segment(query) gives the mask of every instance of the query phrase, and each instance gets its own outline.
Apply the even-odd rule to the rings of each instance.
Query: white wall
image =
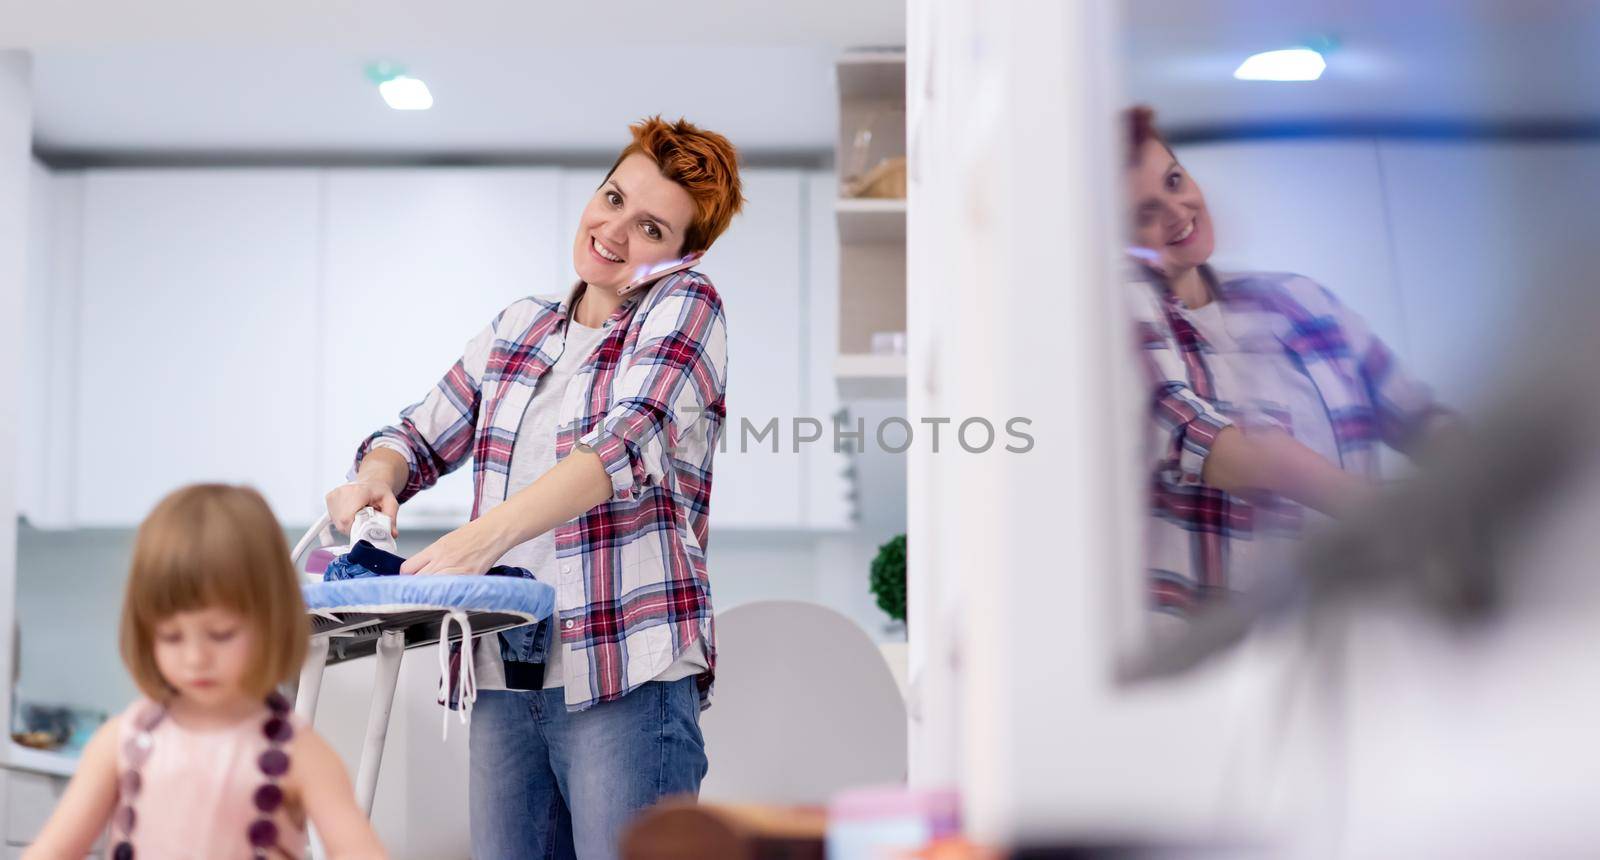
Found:
[[[28,273],[27,251],[32,127],[29,57],[22,51],[0,51],[0,405],[0,451],[17,451],[20,424],[24,417],[16,407],[22,400],[22,328],[24,317],[24,291]],[[16,502],[19,488],[17,462],[14,456],[0,457],[0,638],[8,642],[14,619],[14,593],[16,577]],[[12,696],[8,683],[0,691],[0,713],[11,714]],[[11,779],[0,777],[0,802],[10,809],[9,796]]]

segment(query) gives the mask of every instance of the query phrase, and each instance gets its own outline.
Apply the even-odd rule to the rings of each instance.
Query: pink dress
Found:
[[[136,859],[175,860],[251,860],[258,857],[303,859],[308,845],[303,821],[292,820],[283,804],[269,817],[257,810],[256,795],[269,781],[257,762],[271,747],[263,728],[272,713],[266,708],[232,726],[205,730],[184,728],[167,715],[151,729],[147,758],[138,769],[137,787],[130,793],[130,774],[140,731],[161,709],[148,699],[131,704],[118,718],[118,770],[120,794],[108,841],[108,858],[123,839],[131,842]],[[250,843],[250,827],[265,816],[277,827],[277,846],[259,853]],[[304,722],[292,715],[289,722],[297,733],[304,730]],[[128,806],[134,811],[131,832],[124,828]]]

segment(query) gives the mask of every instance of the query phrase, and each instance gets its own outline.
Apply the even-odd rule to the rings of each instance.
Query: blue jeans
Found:
[[[637,813],[670,794],[696,794],[707,769],[695,677],[675,681],[648,683],[620,699],[572,714],[566,710],[563,689],[479,692],[472,716],[470,736],[470,824],[474,860],[545,860],[552,858],[615,859],[621,832]]]

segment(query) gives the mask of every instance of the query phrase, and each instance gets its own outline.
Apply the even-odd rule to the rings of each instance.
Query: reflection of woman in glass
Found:
[[[1131,249],[1145,270],[1133,289],[1142,356],[1154,390],[1151,405],[1156,447],[1149,565],[1155,609],[1181,616],[1206,599],[1249,586],[1251,578],[1309,516],[1336,515],[1355,506],[1372,491],[1379,442],[1407,452],[1443,415],[1426,388],[1407,378],[1386,346],[1324,288],[1299,275],[1262,273],[1222,274],[1206,265],[1214,246],[1213,226],[1202,192],[1155,129],[1149,108],[1133,108],[1126,115],[1129,136],[1125,179],[1133,216]]]

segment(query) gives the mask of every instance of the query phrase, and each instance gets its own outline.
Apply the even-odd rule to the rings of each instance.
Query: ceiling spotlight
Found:
[[[433,98],[426,84],[421,79],[401,75],[379,84],[380,94],[389,107],[396,110],[428,110],[433,104]]]
[[[420,79],[407,75],[401,67],[386,63],[376,63],[367,67],[367,78],[377,84],[381,96],[390,108],[404,111],[426,110],[432,107],[434,100],[425,82]]]
[[[1234,79],[1260,81],[1311,81],[1319,79],[1326,67],[1326,63],[1322,54],[1309,48],[1294,48],[1257,53],[1247,58],[1233,73]]]

